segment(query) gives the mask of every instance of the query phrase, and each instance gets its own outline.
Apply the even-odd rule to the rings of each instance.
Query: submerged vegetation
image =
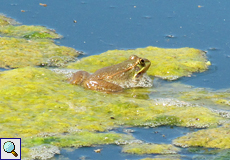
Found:
[[[146,144],[148,143],[139,144],[131,143],[133,144],[128,144],[123,146],[123,148],[122,152],[134,154],[174,154],[181,150],[180,149],[170,144]]]

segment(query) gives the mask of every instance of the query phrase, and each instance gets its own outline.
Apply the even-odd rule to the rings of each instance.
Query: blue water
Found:
[[[137,0],[119,0],[115,1],[111,0],[84,0],[80,1],[76,0],[61,1],[56,0],[42,1],[20,0],[1,0],[0,11],[8,16],[13,18],[26,25],[42,25],[55,30],[65,38],[55,41],[59,44],[75,48],[86,53],[84,56],[99,54],[108,50],[119,49],[134,49],[140,47],[154,46],[168,48],[191,47],[207,51],[207,55],[212,64],[210,68],[207,72],[194,74],[189,78],[185,77],[178,80],[184,83],[198,87],[202,87],[216,89],[230,88],[230,74],[229,70],[230,66],[230,41],[229,37],[230,33],[230,12],[229,8],[230,4],[230,0],[215,0],[217,1],[203,0],[196,1],[188,0],[147,0],[143,1]],[[102,146],[103,150],[101,154],[94,153],[92,148],[82,148],[69,153],[62,149],[62,154],[75,159],[79,155],[90,155],[89,159],[108,159],[108,157],[116,159],[137,159],[142,157],[120,154],[121,148],[118,146],[108,145],[110,146]],[[167,142],[168,139],[165,139],[159,134],[152,136],[152,130],[140,129],[141,131],[134,132],[134,136],[144,136],[146,142]],[[38,3],[46,3],[48,7],[43,7]],[[173,133],[174,129],[169,131],[163,133]],[[25,9],[25,13],[20,11]],[[73,23],[75,19],[78,23]],[[181,134],[177,133],[177,136]]]
[[[57,159],[61,159],[65,157],[67,157],[70,159],[77,159],[79,160],[84,158],[87,160],[123,160],[127,159],[132,160],[139,160],[139,159],[148,157],[151,158],[156,158],[157,154],[141,155],[134,155],[130,154],[122,153],[122,146],[112,145],[101,145],[97,146],[89,147],[84,147],[74,150],[69,149],[69,148],[61,150],[61,155],[56,155],[55,158]],[[135,138],[143,141],[147,143],[154,143],[161,144],[159,143],[171,144],[173,139],[185,135],[185,134],[197,131],[199,129],[188,128],[176,127],[164,126],[160,126],[162,127],[150,128],[141,128],[135,127],[131,128],[134,132],[132,133]],[[191,160],[196,154],[188,151],[187,149],[180,149],[182,150],[178,153],[180,154],[182,159],[185,160]],[[125,134],[126,133],[122,131],[127,128],[119,128],[112,131]],[[212,155],[202,153],[204,154],[206,158],[211,157],[212,157]],[[98,149],[102,149],[101,150],[100,154],[93,151]],[[203,152],[202,148],[199,152]]]
[[[229,38],[230,32],[230,11],[228,7],[230,4],[230,0],[219,0],[215,1],[201,0],[197,1],[185,0],[164,0],[147,0],[143,1],[135,0],[130,1],[128,0],[119,1],[105,0],[86,0],[78,1],[74,0],[62,1],[52,0],[46,1],[14,0],[1,0],[0,12],[4,13],[22,23],[28,25],[42,25],[54,29],[65,37],[57,41],[62,45],[69,46],[85,52],[87,56],[97,54],[114,49],[129,49],[141,47],[145,47],[150,45],[160,47],[170,48],[187,47],[192,47],[208,51],[207,55],[213,66],[208,73],[194,74],[193,78],[183,78],[179,81],[199,87],[204,87],[216,89],[220,89],[230,87],[230,74],[229,70],[230,62],[230,42]],[[46,8],[40,5],[39,2],[48,4]],[[168,38],[167,35],[173,35],[173,38]],[[25,9],[25,13],[20,11]],[[72,22],[76,19],[77,23]]]

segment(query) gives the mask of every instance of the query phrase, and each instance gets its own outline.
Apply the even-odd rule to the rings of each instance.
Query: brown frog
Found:
[[[144,59],[139,57],[135,55],[131,55],[129,59],[121,63],[114,65],[102,68],[96,71],[95,73],[91,74],[85,71],[79,71],[73,74],[73,75],[70,81],[71,84],[77,84],[85,87],[92,90],[96,90],[108,92],[116,92],[121,91],[125,88],[140,87],[151,87],[152,85],[152,80],[147,76],[146,72],[149,68],[151,64],[151,63],[148,59]]]

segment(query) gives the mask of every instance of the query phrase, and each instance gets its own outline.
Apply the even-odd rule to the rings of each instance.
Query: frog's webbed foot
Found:
[[[91,89],[91,90],[95,90],[107,92],[119,92],[123,90],[123,88],[118,85],[117,85],[113,83],[102,80],[91,80],[93,79],[86,81],[84,84],[85,87]]]
[[[84,71],[79,71],[75,73],[74,73],[69,81],[70,81],[71,85],[72,84],[82,85],[82,81],[83,83],[90,75],[88,72]]]

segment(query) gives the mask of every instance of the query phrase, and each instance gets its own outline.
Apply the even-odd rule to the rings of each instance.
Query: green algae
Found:
[[[56,73],[44,68],[40,68],[26,67],[3,72],[0,75],[0,90],[0,108],[1,124],[0,137],[18,137],[22,138],[23,154],[28,155],[28,151],[31,147],[46,144],[62,147],[71,147],[90,146],[96,144],[107,144],[111,143],[122,144],[127,144],[133,137],[122,134],[107,132],[122,125],[137,126],[148,126],[153,127],[163,125],[171,125],[202,128],[211,126],[215,126],[225,119],[205,107],[196,107],[188,105],[177,105],[183,102],[167,104],[161,103],[155,99],[147,99],[127,97],[126,93],[118,94],[112,94],[100,93],[95,91],[87,90],[81,87],[69,84],[64,76]],[[99,131],[106,133],[97,133]]]
[[[217,156],[214,156],[216,157],[212,159],[214,160],[225,160],[229,159],[230,155],[230,150],[229,149],[225,149],[227,150],[224,150],[217,154]]]
[[[168,154],[174,154],[180,151],[180,149],[170,144],[157,144],[147,143],[139,144],[131,143],[133,144],[128,144],[123,146],[122,152],[126,153],[137,154]]]
[[[0,68],[15,68],[29,66],[53,66],[57,67],[66,65],[69,62],[75,61],[75,59],[80,53],[72,48],[61,46],[56,45],[53,41],[47,39],[55,39],[63,37],[57,34],[54,30],[47,29],[46,27],[41,26],[15,25],[19,23],[14,21],[14,20],[3,15],[0,15],[0,34],[4,35],[9,37],[0,37],[0,43],[2,44],[0,48]]]
[[[66,64],[70,61],[74,61],[75,59],[80,53],[74,49],[69,47],[59,46],[55,44],[54,44],[52,40],[29,40],[17,38],[0,37],[0,43],[2,44],[0,48],[0,67],[3,68],[15,68],[29,66],[62,66]]]
[[[0,33],[6,36],[21,37],[29,39],[57,39],[62,38],[62,36],[56,33],[54,30],[48,29],[46,27],[40,26],[36,26],[30,25],[32,26],[25,25],[15,26],[11,25],[7,25],[7,26],[0,27]]]
[[[230,135],[229,137],[230,129],[229,125],[228,123],[224,125],[224,126],[216,128],[212,128],[204,130],[201,130],[196,132],[190,133],[184,136],[178,138],[173,141],[174,144],[178,146],[187,147],[199,147],[214,148],[229,149],[230,147]]]
[[[23,154],[27,154],[27,148],[35,145],[44,144],[54,144],[58,146],[90,146],[90,144],[101,144],[110,143],[122,137],[121,135],[112,133],[105,134],[97,133],[81,132],[75,135],[69,134],[65,136],[52,136],[52,134],[47,134],[49,137],[45,137],[40,133],[62,133],[74,131],[80,129],[74,129],[75,125],[78,128],[85,128],[87,130],[97,130],[102,131],[105,129],[98,118],[94,126],[93,116],[87,116],[87,113],[83,114],[84,110],[73,110],[68,104],[74,96],[82,95],[81,90],[75,90],[73,86],[65,82],[65,78],[55,74],[51,71],[46,69],[26,68],[3,72],[0,77],[0,83],[3,84],[0,89],[1,94],[0,103],[1,126],[0,137],[22,137]],[[83,97],[79,103],[83,103],[84,99]],[[49,80],[54,84],[50,86]],[[84,93],[84,97],[86,97],[88,93]],[[8,127],[3,130],[2,126]],[[104,122],[108,125],[112,125],[106,122]]]
[[[219,98],[219,99],[212,100],[214,101],[214,102],[218,104],[230,106],[230,100],[224,99]]]
[[[0,15],[0,28],[4,26],[13,25],[18,24],[18,22],[16,22],[16,21],[1,14]]]
[[[57,135],[51,135],[50,137],[48,133],[47,135],[49,136],[42,137],[41,136],[30,138],[25,138],[23,146],[26,147],[30,147],[39,145],[46,144],[52,145],[60,147],[74,147],[76,148],[84,146],[88,146],[106,144],[114,144],[118,141],[123,141],[125,144],[125,141],[130,141],[134,139],[132,136],[123,134],[119,134],[114,132],[101,133],[82,131],[76,131],[78,132],[68,133],[64,134],[66,135],[61,134]]]
[[[230,150],[228,149],[220,149],[214,150],[214,151],[214,153],[212,153],[213,152],[213,150],[210,150],[210,151],[206,148],[203,148],[207,150],[207,151],[203,152],[206,154],[204,155],[203,155],[199,153],[197,154],[199,155],[193,156],[193,159],[200,160],[228,160],[230,156]],[[205,156],[208,154],[212,154],[214,155],[210,156]],[[208,153],[206,152],[210,152],[211,153]]]
[[[194,72],[202,72],[208,69],[208,66],[211,64],[207,60],[204,52],[200,50],[192,48],[167,49],[160,48],[150,46],[145,48],[140,48],[133,50],[110,50],[99,55],[95,55],[83,58],[75,63],[68,64],[68,68],[81,69],[90,72],[94,72],[99,69],[103,67],[110,66],[115,64],[120,63],[128,59],[130,55],[134,55],[134,54],[143,58],[146,58],[150,60],[152,64],[148,70],[148,74],[153,76],[160,77],[164,79],[173,80],[177,79],[183,76],[190,76]]]
[[[195,89],[181,92],[181,94],[180,99],[188,101],[195,103],[202,103],[211,106],[215,108],[229,109],[230,103],[230,98],[229,100],[230,95],[230,91],[228,90],[221,90],[213,91],[209,89],[199,88],[197,88]]]
[[[57,39],[62,38],[62,36],[56,33],[55,30],[47,29],[47,28],[43,26],[25,25],[19,25],[19,23],[14,20],[3,15],[0,15],[0,34],[7,36],[30,39]]]
[[[180,156],[175,154],[176,155],[158,155],[153,158],[145,158],[139,160],[181,160]]]
[[[7,112],[17,110],[6,117],[4,115],[1,121],[4,122],[11,122],[12,118],[20,123],[27,119],[28,120],[32,119],[35,121],[26,121],[28,126],[24,129],[16,130],[14,131],[28,134],[28,136],[42,132],[62,132],[66,131],[65,129],[70,127],[77,123],[76,129],[86,129],[92,131],[104,131],[108,128],[124,124],[136,126],[156,126],[169,124],[173,125],[184,126],[205,127],[212,124],[218,124],[222,118],[217,114],[204,107],[182,107],[162,105],[160,104],[156,105],[154,101],[148,101],[141,99],[125,98],[121,95],[109,95],[93,91],[85,90],[80,87],[71,85],[65,82],[65,77],[58,75],[47,69],[36,68],[26,67],[28,68],[16,69],[11,71],[7,71],[1,74],[0,79],[0,83],[5,85],[0,87],[1,91],[1,100],[2,111]],[[52,124],[53,128],[47,128],[41,129],[43,125],[51,125]],[[39,113],[30,114],[26,113],[35,110]],[[55,120],[57,116],[59,116],[59,121]],[[10,103],[10,107],[6,107]],[[16,113],[18,112],[23,112],[20,114]],[[28,109],[27,105],[31,106]]]

